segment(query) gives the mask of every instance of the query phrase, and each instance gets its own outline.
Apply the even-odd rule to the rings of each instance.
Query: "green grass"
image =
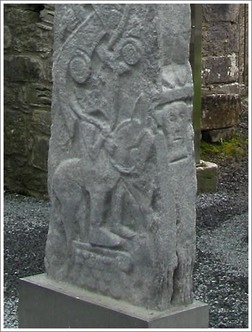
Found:
[[[218,143],[208,143],[204,141],[201,141],[200,146],[200,159],[204,160],[208,160],[211,158],[219,157],[229,159],[238,160],[242,157],[245,157],[247,153],[248,145],[248,141],[247,137],[246,139],[240,136],[237,135],[228,140],[223,140],[222,142]]]

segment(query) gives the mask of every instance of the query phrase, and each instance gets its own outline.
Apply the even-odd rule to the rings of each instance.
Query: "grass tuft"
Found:
[[[225,158],[229,160],[236,160],[236,161],[245,156],[246,156],[248,147],[248,138],[244,139],[244,138],[238,135],[235,136],[228,140],[223,140],[222,142],[218,143],[208,143],[204,141],[201,141],[200,146],[200,158],[203,160],[208,160],[215,157],[220,157]]]

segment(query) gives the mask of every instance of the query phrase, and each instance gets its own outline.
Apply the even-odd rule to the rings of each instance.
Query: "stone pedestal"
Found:
[[[185,306],[172,306],[171,309],[163,311],[149,310],[140,307],[134,306],[128,303],[86,291],[74,286],[69,285],[68,283],[58,282],[48,278],[46,274],[42,274],[25,278],[20,280],[19,317],[19,328],[208,328],[208,305],[195,301],[193,304]]]
[[[218,168],[217,164],[214,163],[201,160],[199,164],[196,166],[197,180],[197,186],[198,194],[203,193],[216,192],[217,190],[218,172]]]

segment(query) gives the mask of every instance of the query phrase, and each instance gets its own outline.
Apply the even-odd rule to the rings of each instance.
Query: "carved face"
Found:
[[[185,139],[187,122],[186,120],[187,116],[188,110],[185,104],[181,102],[179,106],[175,104],[171,109],[167,110],[167,119],[166,117],[167,124],[167,128],[169,140],[169,143],[174,146],[178,146],[183,143],[184,139]]]
[[[190,108],[186,103],[180,102],[176,102],[169,105],[166,109],[166,124],[165,124],[167,132],[167,141],[169,149],[170,157],[170,162],[180,160],[187,157],[188,153],[187,148],[187,140],[191,138],[188,137],[188,128],[190,116]]]
[[[188,135],[188,129],[189,121],[191,114],[191,108],[186,103],[182,102],[174,102],[170,104],[164,105],[156,112],[155,117],[157,122],[162,129],[166,138],[167,146],[169,150],[170,157],[169,157],[171,161],[182,159],[187,156],[187,145],[186,143],[189,138]]]

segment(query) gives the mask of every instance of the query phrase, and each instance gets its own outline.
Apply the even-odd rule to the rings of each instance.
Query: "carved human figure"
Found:
[[[142,124],[138,124],[137,132],[132,134],[133,145],[125,147],[126,138],[123,127],[132,127],[136,129],[136,120],[126,120],[118,125],[118,103],[119,94],[117,86],[120,75],[131,70],[132,66],[137,64],[141,56],[140,41],[129,35],[125,38],[120,38],[127,23],[130,9],[129,5],[121,6],[92,5],[93,12],[88,19],[85,7],[76,14],[77,18],[85,17],[90,30],[95,20],[98,31],[90,32],[90,46],[80,45],[71,56],[66,71],[68,75],[60,73],[60,80],[66,83],[61,87],[65,89],[67,84],[71,86],[73,91],[68,100],[61,99],[64,92],[59,91],[59,99],[71,136],[78,135],[80,157],[63,161],[57,168],[53,177],[53,192],[61,203],[61,213],[66,230],[67,241],[69,245],[78,235],[78,224],[76,220],[76,211],[83,198],[83,191],[88,192],[90,208],[88,241],[94,245],[113,247],[122,246],[124,242],[123,238],[110,231],[105,224],[107,216],[107,205],[113,195],[117,195],[117,201],[120,206],[120,194],[114,193],[117,185],[123,174],[130,174],[136,172],[135,164],[128,167],[128,163],[135,162],[134,155],[139,149],[142,158],[141,163],[145,163],[146,153],[141,152],[146,150],[143,146]],[[135,234],[125,227],[119,226],[119,221],[111,223],[111,227],[127,239]],[[107,78],[106,74],[110,76],[106,87],[112,91],[108,100],[103,96],[103,82]],[[95,71],[91,62],[95,59],[97,68]],[[70,185],[73,196],[68,194],[67,189]],[[97,27],[101,23],[101,32]],[[124,142],[119,142],[124,135]],[[71,44],[71,39],[65,42]],[[74,133],[77,127],[78,134]],[[96,40],[95,45],[92,39]],[[114,20],[110,18],[114,15]],[[61,65],[65,66],[65,62]],[[72,224],[76,224],[74,228]]]
[[[86,114],[78,108],[78,104],[74,103],[70,103],[73,111],[80,119],[80,132],[79,136],[80,146],[80,154],[84,157],[71,159],[62,162],[57,169],[53,178],[53,190],[58,199],[61,203],[61,213],[66,231],[67,240],[69,244],[75,239],[78,234],[78,225],[74,227],[76,211],[82,199],[82,192],[85,191],[89,194],[90,202],[89,231],[88,240],[91,244],[108,247],[118,247],[124,244],[124,238],[130,238],[134,236],[134,232],[121,224],[122,206],[122,194],[119,187],[119,181],[123,182],[129,193],[134,200],[136,205],[148,206],[150,204],[143,204],[145,194],[141,193],[142,191],[138,184],[151,148],[153,141],[153,137],[151,125],[146,125],[146,119],[142,123],[141,115],[144,111],[142,108],[142,103],[143,96],[139,96],[133,111],[133,118],[122,122],[112,131],[109,125],[104,123],[99,120],[98,111],[95,113],[96,117]],[[108,204],[112,199],[114,208],[112,215],[112,219],[106,223],[106,211]],[[130,181],[129,175],[134,176]]]
[[[112,204],[114,208],[114,216],[115,220],[123,220],[123,212],[122,201],[126,191],[128,198],[131,197],[131,204],[135,204],[137,211],[135,212],[137,215],[136,219],[145,220],[141,223],[146,228],[148,224],[148,215],[154,190],[154,179],[148,179],[146,182],[146,175],[148,172],[148,165],[146,162],[151,154],[151,149],[154,148],[154,134],[155,126],[151,118],[148,118],[142,122],[140,118],[134,118],[132,119],[126,120],[119,124],[115,131],[114,136],[117,143],[117,147],[114,151],[111,161],[114,168],[120,172],[120,180],[123,187],[122,191],[118,190],[116,193],[114,203]]]
[[[191,102],[181,100],[158,105],[152,114],[157,124],[158,132],[158,143],[156,147],[158,156],[158,166],[163,177],[165,177],[164,170],[169,173],[166,183],[161,184],[162,196],[169,200],[169,205],[167,208],[166,214],[171,221],[170,226],[170,234],[176,237],[175,245],[170,256],[169,261],[173,263],[168,274],[174,277],[169,281],[172,286],[172,293],[170,293],[170,301],[175,304],[180,303],[184,301],[190,303],[192,296],[192,290],[190,281],[192,277],[192,268],[194,263],[195,251],[194,247],[195,235],[192,228],[187,226],[188,218],[195,221],[195,212],[193,208],[195,201],[195,195],[196,191],[195,184],[189,188],[181,185],[185,179],[193,176],[192,170],[193,164],[193,145],[191,144],[193,139],[193,130],[191,122],[192,110]],[[160,150],[165,151],[165,153],[159,153]],[[168,94],[165,91],[167,100]],[[190,189],[193,194],[190,196]],[[181,172],[176,171],[179,168]],[[186,93],[184,98],[186,99]]]

